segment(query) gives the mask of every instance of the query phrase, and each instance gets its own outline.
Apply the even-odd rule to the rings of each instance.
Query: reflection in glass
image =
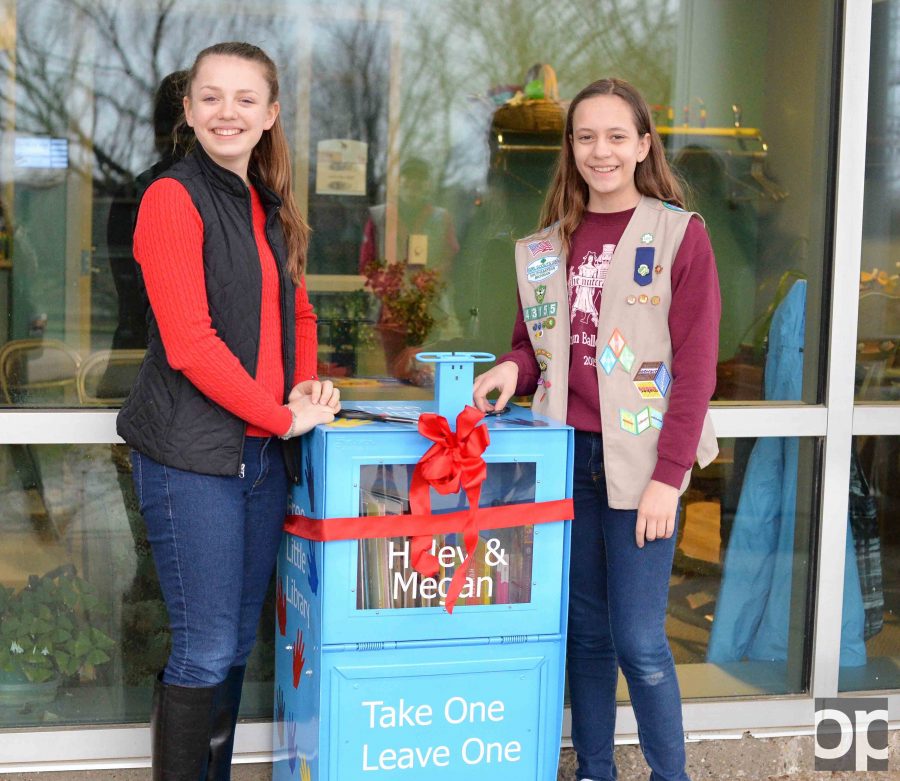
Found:
[[[718,390],[719,399],[816,400],[828,168],[834,4],[819,0],[716,3],[716,13],[694,12],[699,4],[667,0],[622,4],[612,13],[607,4],[557,0],[549,17],[545,0],[493,4],[475,0],[386,0],[380,3],[251,3],[222,10],[191,0],[165,5],[118,3],[30,0],[13,4],[0,61],[0,124],[11,142],[13,164],[0,171],[0,407],[116,405],[138,361],[143,310],[136,312],[129,267],[131,225],[142,177],[163,154],[154,137],[154,96],[162,78],[190,64],[183,58],[215,40],[264,40],[281,68],[281,113],[294,144],[296,185],[314,229],[310,260],[310,293],[320,317],[320,368],[345,383],[345,397],[364,398],[430,397],[431,392],[392,375],[376,330],[380,303],[364,288],[358,265],[372,208],[384,205],[385,256],[403,257],[410,251],[391,215],[417,185],[400,176],[404,161],[420,158],[428,162],[428,204],[447,215],[444,230],[423,232],[428,258],[453,255],[440,307],[449,314],[423,348],[460,347],[504,353],[517,307],[511,241],[534,227],[560,141],[558,116],[567,99],[598,74],[615,73],[632,82],[657,105],[656,120],[674,162],[694,190],[696,208],[706,216],[719,266],[724,304]],[[70,562],[112,607],[108,632],[121,647],[94,682],[67,682],[53,711],[62,723],[144,719],[149,679],[165,657],[164,621],[123,455],[107,447],[0,446],[0,519],[4,521],[0,582],[10,586]],[[687,497],[669,621],[675,655],[681,664],[705,664],[711,622],[753,441],[737,439],[696,481]],[[897,61],[897,0],[874,4],[872,88],[864,269],[896,275],[896,209],[898,173],[892,145],[900,102],[888,79]],[[812,470],[812,443],[798,444],[797,487],[789,611],[777,624],[788,636],[787,662],[734,662],[735,678],[713,677],[686,696],[800,690]],[[763,369],[773,313],[805,277],[804,325],[787,332],[803,352],[803,380],[794,391],[764,391]],[[861,324],[860,393],[868,399],[894,394],[896,298],[879,286],[873,339]],[[317,187],[319,141],[344,140],[367,144],[363,196]],[[255,704],[251,682],[244,700],[251,715],[269,713],[271,671],[262,657],[254,663],[261,694]],[[542,63],[555,67],[562,106],[555,103]],[[16,715],[20,726],[47,720],[48,709]]]
[[[57,401],[66,405],[117,405],[137,364],[101,351],[138,349],[144,315],[130,278],[130,233],[142,176],[162,155],[154,139],[154,95],[163,77],[187,66],[183,56],[215,40],[266,40],[282,70],[281,111],[295,148],[296,191],[313,227],[308,283],[322,310],[321,371],[351,385],[355,376],[372,378],[371,395],[416,395],[415,383],[429,382],[408,360],[413,348],[507,351],[516,305],[511,241],[533,229],[561,140],[559,117],[571,95],[599,74],[615,73],[635,84],[656,107],[656,121],[674,164],[692,188],[695,206],[707,220],[719,266],[725,315],[721,330],[718,399],[762,399],[766,336],[773,311],[796,279],[809,280],[804,348],[808,359],[802,401],[814,401],[819,391],[818,346],[831,109],[829,69],[834,4],[821,1],[716,4],[716,13],[701,12],[697,3],[657,0],[618,7],[558,0],[537,44],[522,33],[547,12],[544,0],[499,5],[471,0],[388,0],[378,3],[338,2],[339,12],[309,3],[256,3],[215,15],[195,0],[183,0],[164,10],[128,2],[112,15],[99,0],[33,0],[14,3],[14,22],[0,72],[5,79],[0,124],[14,136],[15,165],[0,171],[0,345],[30,339],[61,341],[92,367],[106,360],[108,381]],[[436,317],[425,338],[385,325],[383,300],[366,288],[359,261],[367,249],[383,260],[419,260],[439,271],[442,289],[428,307]],[[19,357],[19,384],[42,376],[77,386],[71,369],[52,360]],[[875,386],[884,348],[871,360],[868,387]],[[896,2],[875,4],[875,14],[895,14]],[[872,254],[864,265],[897,274]],[[2,404],[40,404],[32,394]],[[887,53],[887,25],[874,25],[873,36],[882,35]],[[879,181],[897,181],[888,165]],[[797,30],[812,46],[796,47]]]
[[[134,492],[127,447],[119,445],[9,445],[0,447],[0,522],[4,535],[0,551],[0,588],[20,596],[15,601],[0,594],[0,726],[17,726],[145,722],[153,682],[169,653],[168,621]],[[248,665],[249,695],[242,704],[242,716],[259,717],[271,713],[273,598],[266,613],[261,620],[260,641]],[[37,637],[53,658],[59,657],[55,674],[45,681],[40,664],[23,676],[20,661],[33,650],[27,639]],[[17,623],[23,588],[28,592],[24,606],[29,621]],[[44,695],[34,695],[25,680],[46,683]],[[49,636],[37,622],[57,621]]]
[[[900,84],[895,77],[900,64],[900,1],[890,0],[872,5],[872,39],[870,57],[869,105],[866,157],[866,172],[857,347],[856,398],[863,401],[900,401],[900,184],[900,156],[896,153],[900,143]]]
[[[720,506],[692,502],[689,493],[685,499],[685,534],[690,530],[692,513],[709,522],[709,513],[719,510],[719,547],[713,563],[722,576],[713,603],[705,606],[704,620],[712,621],[704,657],[721,672],[752,682],[765,692],[802,690],[801,670],[804,632],[802,616],[808,582],[811,482],[813,459],[810,442],[797,438],[761,438],[757,440],[737,440],[717,463],[732,461],[733,470],[720,497]],[[800,399],[804,370],[804,341],[807,282],[801,279],[792,283],[773,313],[768,327],[765,372],[765,399]],[[849,664],[862,664],[865,656],[858,610],[845,628],[842,658]],[[855,598],[861,609],[860,584],[849,571],[845,590],[848,601]],[[696,484],[703,485],[704,475],[716,465],[698,473]],[[675,562],[681,561],[681,546]]]
[[[809,584],[812,514],[811,500],[815,461],[813,440],[792,438],[720,439],[720,456],[704,470],[696,470],[691,484],[683,499],[671,585],[667,631],[680,674],[685,698],[799,692],[804,690],[803,651],[806,633],[805,618]]]
[[[900,513],[900,493],[896,478],[900,471],[900,437],[865,437],[854,437],[851,467],[849,518],[854,546],[848,550],[847,568],[858,572],[862,588],[862,606],[867,657],[862,666],[848,666],[842,658],[839,680],[839,691],[852,691],[900,688],[900,529],[896,521]],[[856,604],[844,602],[843,609],[845,623],[848,613],[857,610]]]

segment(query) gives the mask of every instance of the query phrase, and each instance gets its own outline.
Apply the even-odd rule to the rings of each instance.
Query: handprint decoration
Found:
[[[293,685],[295,689],[299,687],[300,679],[305,661],[304,653],[305,649],[305,644],[303,640],[303,635],[302,631],[298,629],[293,651]]]
[[[284,692],[280,684],[277,688],[275,702],[275,709],[276,721],[279,745],[284,746],[284,729],[285,703]]]
[[[287,595],[279,577],[276,587],[276,611],[279,630],[282,636],[286,636],[287,614]]]
[[[315,548],[311,540],[307,540],[308,552],[308,564],[309,568],[308,575],[308,582],[313,595],[317,595],[318,586],[319,582],[315,552]]]
[[[288,722],[287,736],[288,744],[288,761],[291,774],[292,776],[297,765],[298,751],[296,740],[297,726],[292,714]]]

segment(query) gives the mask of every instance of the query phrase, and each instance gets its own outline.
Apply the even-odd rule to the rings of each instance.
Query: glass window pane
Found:
[[[440,570],[435,576],[424,577],[414,569],[410,555],[410,537],[360,539],[358,543],[357,588],[357,609],[413,608],[442,606],[454,574],[467,559],[462,534],[437,534],[431,551],[438,559]],[[534,526],[520,526],[512,528],[480,530],[478,543],[467,567],[467,577],[459,596],[461,604],[505,605],[531,602]],[[414,464],[379,464],[360,467],[360,516],[410,514],[410,493]],[[536,464],[517,463],[489,463],[479,503],[483,507],[534,502],[536,482]],[[467,505],[464,490],[455,494],[443,495],[432,491],[432,511],[437,514],[465,509]]]
[[[879,401],[900,399],[900,183],[900,87],[896,75],[900,62],[900,2],[891,0],[872,5],[872,35],[870,69],[868,131],[866,154],[866,172],[857,351],[856,394],[858,400]]]
[[[829,134],[833,115],[830,72],[834,4],[815,0],[794,3],[686,0],[623,3],[614,12],[601,3],[563,0],[549,17],[541,0],[509,4],[390,0],[378,4],[339,2],[340,13],[309,3],[256,2],[227,11],[188,0],[161,13],[143,3],[93,0],[76,8],[67,0],[34,0],[12,4],[14,21],[3,53],[1,118],[6,157],[15,163],[0,172],[0,346],[11,344],[4,370],[10,377],[1,405],[118,405],[135,373],[145,340],[143,308],[130,257],[130,235],[137,199],[151,177],[171,161],[170,119],[154,109],[157,90],[166,76],[189,65],[192,54],[212,41],[240,38],[261,42],[281,65],[281,111],[295,156],[295,192],[314,229],[309,260],[309,285],[320,313],[320,371],[342,379],[370,378],[354,388],[360,395],[407,394],[430,378],[411,359],[418,348],[506,351],[516,308],[511,239],[533,230],[554,162],[566,101],[598,74],[614,73],[635,82],[648,99],[672,162],[691,187],[695,207],[705,215],[718,262],[723,298],[718,399],[816,400],[819,391],[819,343],[825,258]],[[807,358],[799,397],[764,387],[763,372],[771,314],[796,279],[809,280],[803,318],[793,326]],[[405,295],[378,281],[365,288],[361,263],[400,260]],[[876,4],[876,13],[894,13],[892,2]],[[540,36],[528,34],[537,18],[543,19]]]
[[[147,722],[153,681],[169,655],[168,620],[133,487],[128,447],[117,445],[71,446],[62,445],[0,445],[0,523],[4,536],[0,551],[0,727],[14,726]],[[271,713],[274,648],[274,588],[261,619],[258,644],[248,663],[247,684],[241,712],[246,717],[266,717]]]
[[[859,627],[866,641],[864,652],[853,659],[841,659],[839,686],[840,691],[900,689],[900,537],[896,520],[900,514],[900,497],[896,477],[900,472],[900,437],[884,437],[864,436],[853,439],[849,501],[849,537],[847,569],[860,585],[860,589],[844,596],[843,624]]]
[[[796,693],[806,690],[803,668],[813,520],[812,498],[816,463],[816,440],[802,438],[720,439],[721,454],[712,465],[696,472],[683,498],[670,591],[667,631],[685,698]]]

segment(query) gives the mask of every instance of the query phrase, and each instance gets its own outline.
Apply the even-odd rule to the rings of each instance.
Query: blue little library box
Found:
[[[562,721],[571,501],[572,429],[519,407],[484,417],[470,405],[474,362],[494,358],[483,353],[421,354],[418,359],[435,365],[435,401],[355,403],[330,425],[318,427],[301,439],[302,480],[294,489],[278,564],[274,741],[276,781],[436,781],[555,781]]]

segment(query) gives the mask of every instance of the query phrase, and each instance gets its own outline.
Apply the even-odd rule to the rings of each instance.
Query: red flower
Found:
[[[411,270],[406,263],[389,263],[384,260],[372,260],[363,265],[362,272],[366,279],[365,286],[382,301],[382,320],[405,327],[408,345],[421,345],[436,322],[430,310],[430,306],[437,296],[442,286],[437,271],[426,269]]]

